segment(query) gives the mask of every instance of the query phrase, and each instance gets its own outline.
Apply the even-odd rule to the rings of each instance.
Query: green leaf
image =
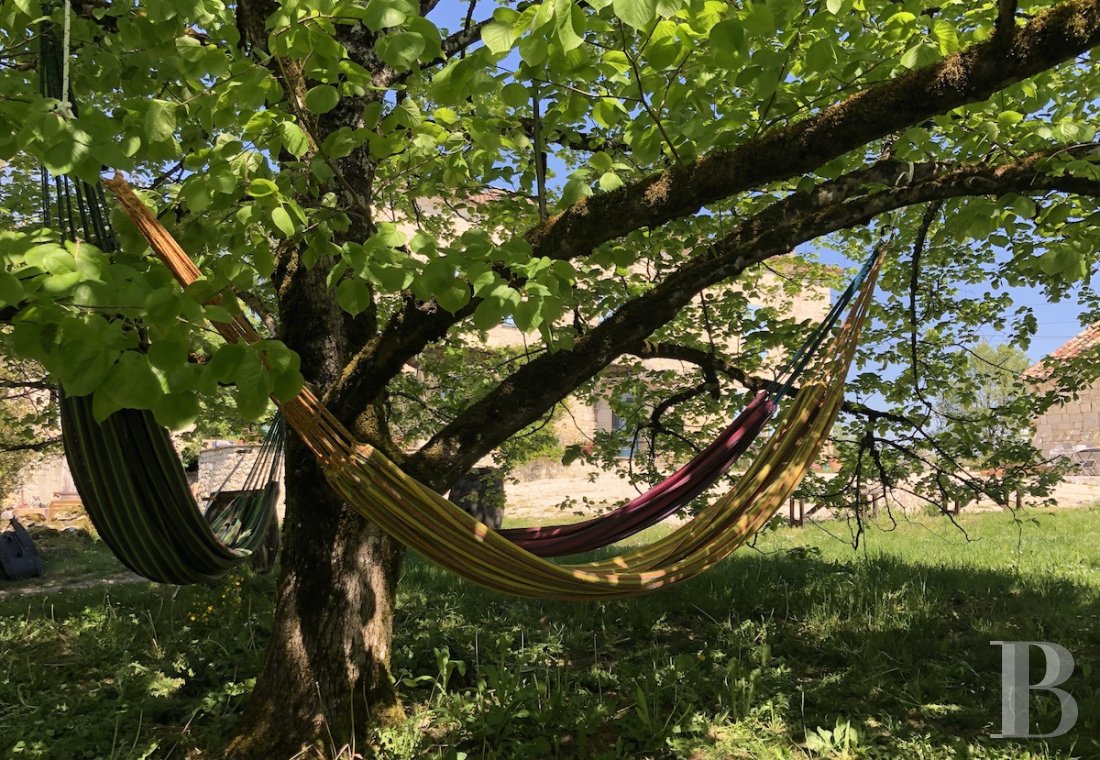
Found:
[[[1013,207],[1019,216],[1028,219],[1034,219],[1037,212],[1037,207],[1034,200],[1026,196],[1018,196],[1013,203]]]
[[[737,58],[745,51],[746,39],[741,23],[736,20],[730,19],[719,22],[711,29],[709,37],[710,46],[717,54],[720,62],[724,63],[729,62]]]
[[[155,401],[152,410],[156,421],[161,425],[172,430],[179,430],[193,423],[198,417],[200,413],[200,404],[194,393],[186,392],[164,394]]]
[[[300,158],[308,152],[309,148],[309,141],[305,132],[295,122],[286,121],[279,123],[278,130],[284,148],[296,158]]]
[[[938,45],[940,54],[947,55],[957,50],[959,46],[958,33],[955,24],[943,19],[936,19],[932,25],[932,34]]]
[[[908,49],[902,56],[900,61],[902,66],[912,69],[934,62],[939,59],[938,49],[936,46],[926,42],[921,42]]]
[[[171,138],[174,134],[176,127],[175,104],[168,101],[154,99],[150,103],[145,116],[144,130],[146,138],[150,143],[162,142]]]
[[[481,34],[483,42],[490,51],[495,54],[502,54],[507,52],[514,46],[517,36],[512,25],[494,21],[483,27]]]
[[[838,15],[843,9],[845,4],[845,0],[826,0],[826,7],[831,14]]]
[[[638,30],[646,30],[656,16],[656,0],[614,0],[613,7],[615,15],[625,23]]]
[[[62,377],[66,391],[75,396],[87,395],[99,388],[103,380],[114,365],[118,355],[117,352],[104,350],[103,346],[91,340],[75,340],[67,342],[61,354],[63,361]]]
[[[419,33],[408,31],[389,33],[377,42],[377,48],[379,55],[386,64],[398,70],[406,70],[411,68],[425,48],[426,43],[424,37]]]
[[[447,311],[454,313],[465,306],[470,301],[470,292],[468,287],[465,282],[455,281],[446,287],[436,292],[435,297],[438,304]]]
[[[500,324],[504,316],[501,301],[494,299],[487,299],[480,302],[474,311],[472,317],[472,321],[479,330],[488,330]]]
[[[227,383],[233,380],[248,351],[242,344],[232,343],[221,345],[206,365],[207,370],[218,382]]]
[[[82,275],[78,272],[69,272],[63,274],[53,275],[49,276],[43,280],[41,288],[42,292],[55,298],[59,298],[68,296],[73,287],[82,279]]]
[[[159,380],[148,360],[144,355],[129,352],[124,354],[107,375],[103,388],[117,404],[124,408],[147,409],[152,407],[162,394],[162,388]]]
[[[250,181],[247,187],[248,194],[255,198],[265,197],[278,193],[278,186],[272,180],[264,178],[257,178]]]
[[[42,16],[40,4],[34,0],[14,0],[14,6],[25,15],[31,18],[38,18]]]
[[[616,172],[608,171],[601,175],[599,179],[599,188],[605,192],[610,192],[623,186],[623,182]]]
[[[166,371],[174,369],[187,362],[190,350],[190,344],[184,336],[179,334],[170,334],[151,343],[148,352],[149,360],[154,367]]]
[[[583,43],[583,39],[575,28],[574,5],[573,0],[554,0],[554,19],[558,39],[564,51],[568,52],[578,47]],[[583,13],[582,12],[579,19],[583,23]]]
[[[501,98],[505,104],[513,108],[521,108],[525,106],[530,102],[531,96],[528,88],[521,84],[517,83],[510,83],[503,87],[501,93]]]
[[[358,315],[369,307],[371,296],[369,288],[362,280],[353,277],[342,280],[336,288],[336,301],[341,308],[353,316]]]
[[[254,420],[262,416],[267,410],[269,403],[269,395],[272,390],[270,379],[257,354],[250,350],[238,368],[235,379],[238,410],[245,419]]]
[[[280,206],[272,210],[272,221],[280,232],[287,238],[291,237],[295,231],[295,227],[292,219],[288,211],[284,207]]]
[[[0,270],[0,304],[16,306],[22,302],[24,295],[24,289],[20,281],[15,277],[6,271]]]
[[[333,109],[339,103],[340,95],[334,86],[321,84],[316,86],[307,91],[305,98],[305,105],[312,113],[319,114],[324,114]]]
[[[407,15],[398,7],[399,3],[392,2],[392,0],[370,0],[366,5],[362,20],[371,31],[378,32],[379,30],[400,25],[406,21]]]
[[[279,401],[286,402],[291,400],[299,394],[305,385],[305,381],[303,376],[300,371],[295,370],[278,375],[273,378],[273,392]]]
[[[98,422],[102,423],[112,414],[125,407],[121,403],[117,402],[111,395],[108,388],[102,387],[96,390],[93,399],[93,403],[92,410],[94,419]]]

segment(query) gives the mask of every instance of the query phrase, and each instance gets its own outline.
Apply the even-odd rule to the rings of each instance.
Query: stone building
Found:
[[[592,403],[582,402],[574,396],[565,402],[568,413],[560,416],[555,422],[554,427],[560,441],[565,446],[591,441],[598,432],[610,432],[629,424],[614,413],[610,398],[598,398]],[[809,284],[796,297],[784,296],[781,301],[755,303],[754,307],[773,306],[786,317],[800,321],[817,322],[823,318],[831,306],[831,294],[828,287],[817,284]],[[486,332],[486,348],[523,347],[524,334],[512,325],[504,323]],[[669,359],[645,359],[641,363],[644,372],[671,372],[685,375],[698,373],[696,365]],[[732,336],[720,348],[724,353],[734,357],[741,353],[741,336]],[[763,276],[763,291],[778,290],[778,276],[768,273]],[[696,337],[705,341],[707,336],[701,326]],[[720,298],[721,291],[710,294]],[[607,372],[615,373],[615,364]],[[783,357],[776,355],[776,364]]]
[[[1083,465],[1084,474],[1100,475],[1100,381],[1096,381],[1081,390],[1063,404],[1053,406],[1034,420],[1034,444],[1047,457],[1066,456]],[[1093,352],[1100,352],[1100,322],[1089,327],[1051,353],[1048,357],[1026,370],[1024,376],[1036,384],[1041,391],[1053,365]]]

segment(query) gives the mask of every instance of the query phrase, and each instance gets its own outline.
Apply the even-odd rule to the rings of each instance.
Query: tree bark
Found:
[[[282,567],[272,633],[261,674],[226,756],[232,759],[281,759],[298,755],[332,757],[343,747],[360,748],[367,728],[397,719],[403,714],[389,674],[395,593],[403,549],[335,497],[309,451],[294,439],[288,445],[287,498]]]
[[[402,711],[389,673],[395,593],[404,549],[334,495],[312,453],[293,435],[287,446],[286,498],[281,567],[271,638],[255,689],[224,755],[232,760],[279,760],[292,757],[333,757],[344,747],[361,747],[369,728],[400,718]],[[371,318],[350,319],[329,297],[325,281],[326,265],[307,270],[290,255],[276,273],[283,340],[301,355],[303,373],[317,388],[328,388],[373,328]],[[369,413],[341,421],[371,442],[388,447],[384,426],[372,424]]]

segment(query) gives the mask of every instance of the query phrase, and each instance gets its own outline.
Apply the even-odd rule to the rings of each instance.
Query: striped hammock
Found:
[[[533,554],[488,528],[439,494],[402,472],[398,466],[372,447],[359,443],[306,386],[294,399],[279,404],[285,420],[318,459],[332,488],[363,516],[432,561],[472,581],[503,592],[532,597],[563,599],[607,599],[637,594],[687,580],[701,574],[736,550],[769,520],[795,489],[820,451],[842,404],[844,381],[868,313],[881,260],[880,250],[843,325],[820,354],[756,459],[732,489],[673,532],[647,546],[607,560],[576,564],[558,564]],[[201,276],[193,262],[118,174],[106,183],[150,246],[184,287]],[[214,325],[229,341],[256,341],[260,337],[242,316]]]

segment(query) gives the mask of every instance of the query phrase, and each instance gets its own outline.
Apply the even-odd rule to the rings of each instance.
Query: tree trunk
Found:
[[[281,760],[292,757],[336,756],[343,747],[361,747],[368,729],[401,716],[401,709],[389,675],[395,591],[404,549],[334,495],[312,453],[292,434],[287,438],[286,500],[281,567],[271,638],[256,686],[224,755],[233,760]],[[280,291],[281,338],[301,356],[303,375],[322,391],[335,380],[351,355],[362,346],[374,327],[371,311],[352,319],[334,303],[324,281],[329,265],[306,269],[291,256],[275,274]],[[387,444],[385,426],[371,423],[370,409],[342,422],[372,443]]]
[[[400,718],[401,708],[391,682],[389,671],[395,591],[403,549],[341,502],[332,493],[309,452],[295,440],[288,448],[287,492],[282,567],[272,635],[261,674],[226,756],[235,759],[282,760],[307,749],[325,757],[335,756],[342,747],[361,747],[366,728]]]

